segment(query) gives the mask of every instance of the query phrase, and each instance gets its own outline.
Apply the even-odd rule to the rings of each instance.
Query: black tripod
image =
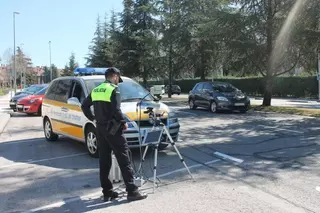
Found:
[[[154,157],[153,178],[153,193],[155,189],[156,175],[157,162],[158,154],[158,148],[162,138],[163,133],[165,132],[169,140],[171,145],[173,146],[181,161],[191,177],[194,182],[194,179],[191,173],[184,160],[176,146],[166,126],[162,123],[160,118],[162,117],[164,113],[160,114],[154,114],[153,109],[152,107],[148,107],[146,112],[145,110],[144,112],[145,114],[149,114],[149,122],[153,124],[153,125],[152,129],[148,132],[146,134],[144,138],[144,143],[142,144],[148,144],[145,149],[143,155],[139,168],[139,170],[141,169],[142,165],[142,164],[145,160],[145,157],[149,147],[151,146],[154,147],[155,151]]]

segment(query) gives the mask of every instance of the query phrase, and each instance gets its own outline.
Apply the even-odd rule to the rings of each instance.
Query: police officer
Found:
[[[128,145],[123,133],[128,127],[120,109],[120,93],[117,85],[121,81],[120,72],[117,68],[111,67],[106,70],[105,75],[106,81],[95,88],[93,90],[87,98],[82,102],[82,109],[86,117],[90,120],[96,122],[96,131],[99,150],[100,179],[104,201],[109,201],[118,197],[118,193],[114,191],[112,183],[108,178],[112,163],[111,150],[117,159],[126,187],[127,195],[127,199],[131,201],[144,199],[148,196],[142,194],[138,191],[138,187],[134,183],[133,170],[130,162]],[[93,104],[94,108],[94,116],[90,109],[90,108]]]

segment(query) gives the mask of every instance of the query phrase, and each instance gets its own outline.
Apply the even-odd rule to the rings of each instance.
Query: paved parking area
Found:
[[[150,195],[147,200],[128,203],[124,197],[114,202],[102,203],[100,198],[101,192],[99,184],[98,160],[88,156],[84,145],[62,137],[58,142],[46,142],[43,138],[41,117],[18,115],[13,116],[4,131],[0,136],[0,213],[23,212],[124,212],[312,212],[320,212],[320,194],[319,190],[320,182],[320,119],[289,115],[287,116],[266,113],[250,112],[245,114],[231,113],[213,114],[204,110],[190,110],[183,106],[171,107],[180,119],[181,125],[181,135],[178,149],[183,155],[197,182],[192,182],[171,146],[159,153],[158,172],[160,181],[154,195],[152,191],[152,183],[148,182],[141,188]],[[151,178],[153,158],[151,151],[144,165],[144,176]],[[132,150],[136,170],[139,164],[139,150]]]

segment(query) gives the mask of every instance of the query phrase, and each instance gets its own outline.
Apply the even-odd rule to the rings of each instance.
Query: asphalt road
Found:
[[[118,201],[103,203],[100,197],[101,193],[98,176],[98,161],[88,156],[84,146],[69,139],[63,138],[56,142],[46,142],[43,138],[41,123],[41,117],[27,116],[14,114],[4,131],[0,136],[0,213],[31,212],[70,212],[74,213],[91,212],[193,212],[320,212],[320,179],[320,120],[315,118],[250,112],[245,114],[231,113],[213,114],[204,110],[190,110],[182,106],[175,106],[174,109],[181,122],[181,135],[178,149],[183,155],[196,181],[192,181],[185,170],[178,170],[184,168],[172,147],[159,153],[158,172],[160,181],[153,195],[152,190],[152,183],[148,182],[141,188],[150,195],[146,200],[128,203],[123,196]],[[152,151],[144,165],[144,177],[152,177]],[[133,149],[133,157],[136,167],[138,166],[139,151]],[[225,153],[235,158],[224,158]]]

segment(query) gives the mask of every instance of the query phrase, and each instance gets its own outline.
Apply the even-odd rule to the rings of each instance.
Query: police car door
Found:
[[[73,80],[71,93],[67,102],[69,111],[69,115],[68,122],[70,126],[70,132],[72,137],[82,140],[84,139],[83,127],[84,125],[84,116],[81,109],[81,104],[85,98],[85,95],[83,87],[80,81],[76,80]]]

